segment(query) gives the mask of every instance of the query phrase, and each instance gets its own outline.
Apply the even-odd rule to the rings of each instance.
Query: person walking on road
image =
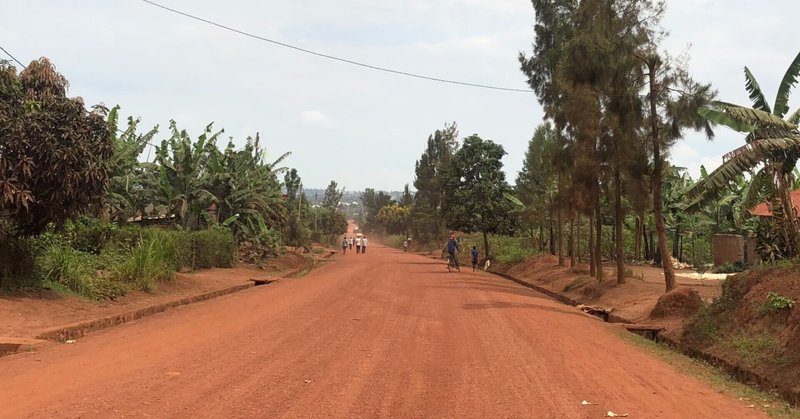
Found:
[[[366,253],[367,243],[367,238],[364,236],[362,239],[362,248],[361,253],[364,254]]]
[[[473,272],[477,272],[478,259],[479,253],[477,247],[473,245],[471,252],[471,257]]]
[[[361,253],[362,239],[361,237],[356,237],[355,242],[356,248],[356,252],[357,254]]]
[[[348,241],[349,243],[349,250],[351,250],[352,252],[354,241],[353,237],[350,237]]]
[[[346,236],[342,239],[342,249],[343,249],[342,253],[343,255],[347,253],[346,252],[348,245],[348,240]]]
[[[455,238],[455,234],[451,232],[450,237],[447,243],[447,252],[449,257],[448,264],[448,271],[450,268],[450,264],[452,261],[452,265],[456,270],[460,271],[459,263],[457,255],[458,250],[458,244]]]

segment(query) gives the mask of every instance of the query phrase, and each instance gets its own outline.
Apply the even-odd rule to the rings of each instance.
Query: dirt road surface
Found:
[[[485,273],[448,273],[443,262],[371,244],[367,255],[349,253],[303,278],[291,279],[171,311],[37,352],[0,358],[0,417],[304,417],[364,417],[603,418],[609,410],[635,418],[742,418],[762,416],[736,400],[720,395],[699,381],[683,375],[618,338],[609,326],[520,286]],[[584,399],[596,405],[581,405]]]

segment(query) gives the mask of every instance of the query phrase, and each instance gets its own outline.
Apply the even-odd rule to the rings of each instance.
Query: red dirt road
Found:
[[[680,374],[615,336],[611,327],[517,285],[484,273],[446,273],[444,263],[371,244],[367,255],[348,254],[300,279],[291,279],[171,311],[38,352],[0,358],[0,417],[445,417],[602,418],[608,410],[635,418],[742,418],[763,416],[692,378]],[[597,405],[581,406],[582,399]]]

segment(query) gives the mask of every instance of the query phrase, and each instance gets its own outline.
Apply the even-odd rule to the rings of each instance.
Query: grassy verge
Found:
[[[713,365],[691,358],[673,350],[665,345],[656,343],[632,333],[618,329],[617,334],[624,340],[644,350],[651,355],[667,363],[680,373],[698,378],[720,393],[739,399],[746,406],[753,405],[755,409],[761,410],[771,417],[776,418],[800,418],[800,409],[791,406],[777,395],[759,390],[736,381],[733,377]]]
[[[490,258],[494,260],[505,263],[513,263],[522,261],[535,254],[535,249],[530,244],[530,239],[523,237],[516,237],[496,235],[489,235]],[[468,253],[472,246],[476,246],[479,250],[481,260],[484,256],[484,244],[482,234],[478,233],[464,235],[461,240],[462,250]]]
[[[405,240],[405,235],[387,235],[382,241],[384,245],[394,248],[401,249],[403,248],[403,243]]]

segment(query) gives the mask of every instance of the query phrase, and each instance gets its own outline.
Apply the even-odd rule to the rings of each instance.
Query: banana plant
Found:
[[[800,132],[797,125],[800,120],[800,108],[787,117],[789,110],[788,101],[791,90],[796,84],[800,75],[800,53],[798,53],[783,76],[774,104],[770,107],[757,81],[748,68],[744,68],[747,91],[753,104],[751,108],[724,102],[714,102],[712,107],[699,109],[698,113],[710,121],[746,134],[744,145],[726,154],[723,158],[723,164],[702,181],[697,183],[686,195],[694,201],[690,209],[696,208],[719,197],[727,186],[741,178],[747,172],[756,169],[751,188],[756,188],[745,195],[752,200],[762,194],[785,210],[780,212],[783,235],[789,250],[786,256],[794,256],[800,249],[800,226],[790,198],[790,187],[796,182],[793,175],[800,153]]]

